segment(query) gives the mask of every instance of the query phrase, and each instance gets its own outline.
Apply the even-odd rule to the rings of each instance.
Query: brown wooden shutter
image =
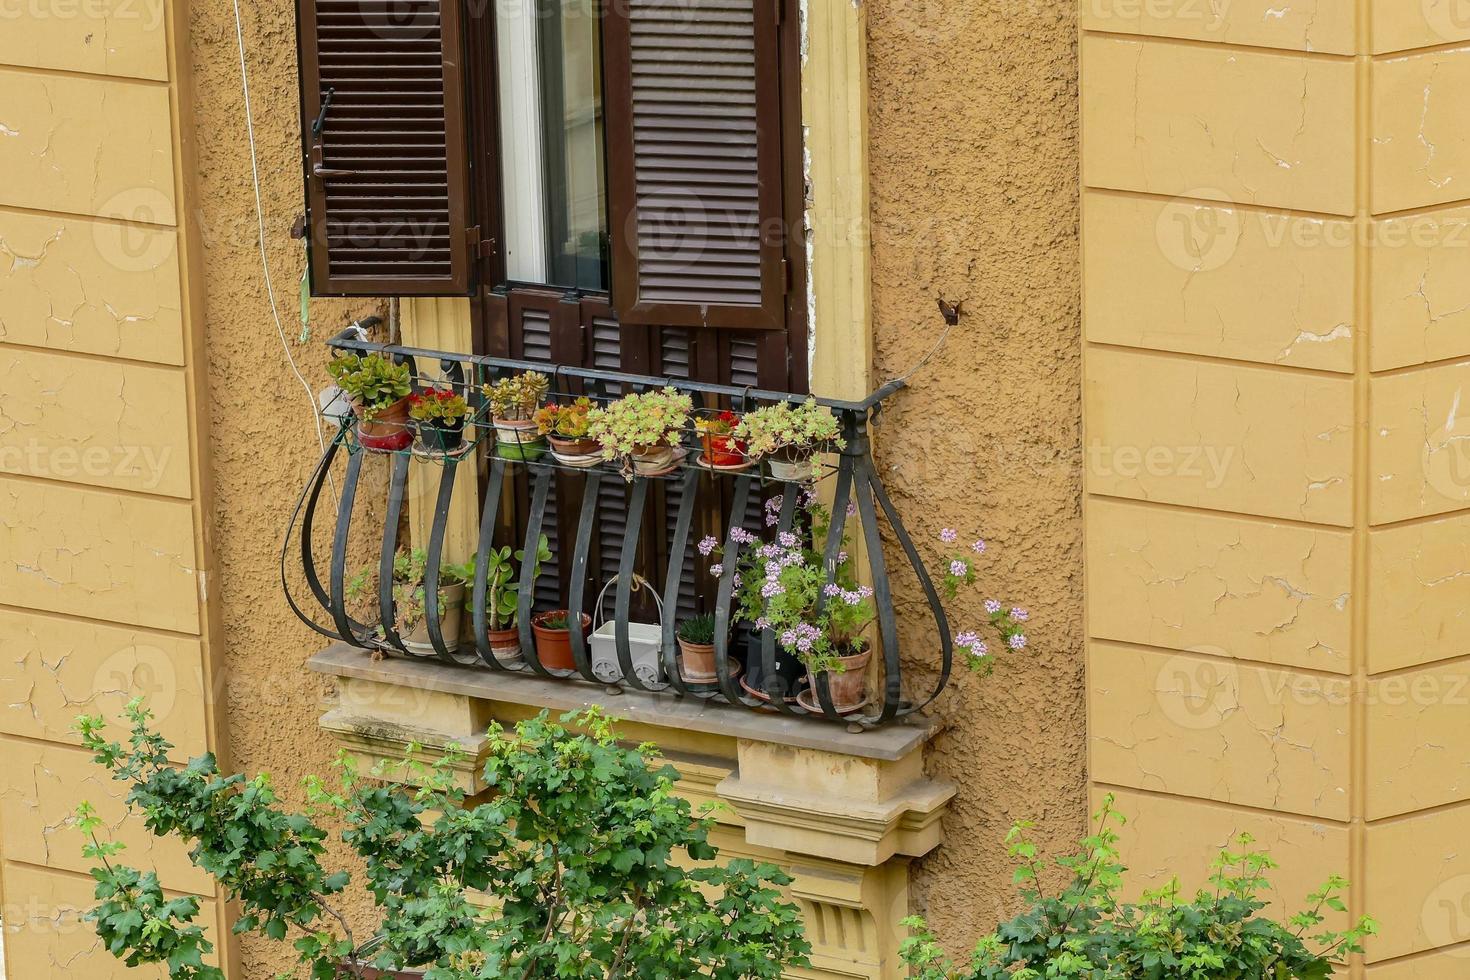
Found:
[[[619,320],[625,324],[773,329],[783,327],[786,283],[782,179],[780,51],[778,47],[778,5],[770,0],[621,0],[608,5],[604,24],[609,190],[613,260],[612,302]]]
[[[470,292],[472,262],[468,215],[462,40],[458,0],[297,0],[312,291],[318,295],[458,295]]]

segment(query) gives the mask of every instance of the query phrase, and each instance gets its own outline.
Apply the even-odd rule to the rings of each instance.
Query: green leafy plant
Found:
[[[428,388],[410,395],[409,414],[412,419],[422,422],[429,422],[445,428],[453,428],[460,424],[469,413],[469,405],[462,396],[449,389]]]
[[[524,549],[511,550],[509,546],[489,549],[486,577],[485,605],[489,630],[509,629],[517,625],[519,605],[519,583],[520,567],[526,559]],[[539,539],[532,572],[532,580],[539,576],[542,563],[551,559],[548,536],[543,534]],[[476,560],[473,556],[466,570],[466,580],[471,582],[476,571]]]
[[[701,645],[709,645],[715,642],[715,616],[707,613],[691,617],[681,622],[678,628],[678,637],[689,643]]]
[[[749,455],[761,457],[780,453],[796,459],[831,448],[840,449],[847,445],[840,434],[838,421],[829,409],[820,405],[812,398],[798,405],[783,401],[761,407],[743,416],[733,430],[733,437],[746,443]]]
[[[393,580],[392,591],[395,609],[395,625],[399,632],[411,632],[426,614],[425,578],[427,567],[427,552],[421,548],[396,553],[393,562]],[[346,584],[346,595],[353,600],[371,599],[376,595],[374,581],[374,567],[360,569]],[[473,565],[461,565],[445,563],[440,566],[439,588],[442,595],[443,589],[467,582],[474,571]]]
[[[127,802],[155,836],[181,838],[195,864],[215,877],[241,912],[233,930],[290,942],[312,980],[366,976],[366,969],[424,969],[428,980],[601,980],[705,976],[721,980],[775,980],[789,968],[809,964],[798,909],[780,896],[789,878],[775,867],[738,859],[722,865],[709,839],[714,822],[696,817],[673,789],[678,775],[648,747],[624,748],[606,718],[593,709],[553,723],[546,714],[518,724],[512,734],[492,726],[483,774],[491,800],[471,806],[452,775],[462,758],[452,751],[432,766],[398,763],[421,788],[409,791],[360,774],[344,753],[334,780],[307,779],[308,813],[283,809],[267,776],[223,775],[210,754],[177,769],[168,762],[169,744],[150,728],[150,715],[136,700],[127,708],[132,731],[126,745],[105,740],[100,716],[78,719],[84,745],[115,778],[131,784]],[[122,846],[101,841],[94,812],[82,809],[99,904],[89,916],[111,953],[131,966],[162,962],[176,980],[222,980],[223,973],[202,961],[212,948],[197,924],[197,900],[164,900],[155,878],[113,863]],[[357,853],[380,922],[371,939],[358,936],[338,906],[352,876],[325,868],[326,817],[340,823],[340,838]]]
[[[570,630],[570,615],[568,611],[560,610],[548,614],[541,619],[540,624],[543,629],[550,630]]]
[[[526,372],[506,377],[484,385],[482,390],[490,406],[494,418],[509,421],[523,421],[531,419],[549,391],[550,381],[546,375],[538,372]]]
[[[571,403],[546,405],[537,412],[534,419],[541,434],[549,434],[568,439],[579,439],[588,437],[589,425],[588,415],[594,405],[588,397],[580,397]]]
[[[409,395],[411,390],[411,375],[408,363],[396,364],[388,357],[377,352],[364,355],[344,353],[332,358],[328,363],[328,371],[336,383],[359,408],[364,417],[370,421],[376,412]]]
[[[592,408],[588,414],[588,435],[598,441],[605,459],[628,458],[661,447],[678,446],[681,431],[688,423],[693,404],[690,396],[669,387],[659,390],[629,394],[603,408]]]
[[[1182,900],[1177,878],[1131,905],[1118,899],[1124,869],[1118,859],[1118,827],[1123,823],[1110,794],[1094,817],[1095,828],[1076,851],[1055,861],[1071,878],[1059,892],[1047,894],[1040,883],[1045,868],[1027,832],[1033,825],[1018,822],[1007,836],[1009,853],[1018,864],[1014,877],[1028,910],[980,939],[967,966],[957,967],[946,957],[920,917],[904,920],[912,932],[899,951],[914,980],[1197,980],[1322,980],[1334,974],[1333,961],[1362,951],[1362,940],[1378,930],[1368,916],[1343,931],[1324,927],[1327,911],[1344,912],[1345,881],[1335,875],[1307,899],[1307,906],[1284,924],[1256,915],[1268,905],[1260,896],[1268,886],[1266,873],[1277,865],[1244,833],[1213,862],[1210,889],[1200,889],[1191,901]]]

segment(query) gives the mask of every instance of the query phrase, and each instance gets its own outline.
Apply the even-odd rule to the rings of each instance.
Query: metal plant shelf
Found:
[[[821,468],[821,481],[832,481],[830,530],[822,552],[831,583],[853,500],[873,591],[877,644],[883,669],[862,714],[844,716],[835,710],[824,673],[813,678],[816,711],[786,700],[787,691],[767,689],[768,701],[744,693],[732,668],[731,641],[734,578],[740,543],[727,529],[714,612],[717,684],[691,686],[680,677],[675,614],[695,512],[696,489],[701,479],[731,481],[729,528],[738,527],[752,496],[777,480],[756,470],[729,473],[686,462],[664,477],[632,477],[614,598],[614,637],[623,686],[871,728],[923,709],[946,687],[952,670],[953,642],[937,589],[878,478],[871,451],[869,427],[902,383],[892,382],[862,400],[815,399],[838,417],[846,442],[834,465]],[[393,575],[411,460],[415,453],[366,451],[356,443],[351,422],[344,420],[297,501],[282,549],[282,584],[292,611],[318,634],[366,650],[413,658],[395,628]],[[532,554],[541,535],[554,474],[567,471],[586,478],[571,559],[569,610],[585,610],[588,572],[600,487],[625,477],[611,464],[587,468],[564,465],[549,457],[525,463],[490,453],[471,599],[474,645],[453,650],[445,643],[438,599],[440,566],[458,467],[467,460],[478,466],[485,450],[478,446],[468,453],[435,457],[441,468],[429,535],[424,586],[428,637],[440,661],[469,668],[525,672],[541,677],[608,686],[593,674],[588,639],[576,614],[568,621],[575,671],[544,667],[537,656],[532,629],[535,562],[521,562],[518,619],[524,665],[502,665],[490,647],[485,610],[489,550],[493,547],[505,482],[517,467],[526,470],[530,502],[521,545]],[[484,415],[478,382],[533,370],[552,378],[552,399],[585,394],[604,402],[634,391],[673,387],[700,401],[719,401],[738,413],[777,401],[804,403],[809,395],[364,342],[344,333],[328,342],[337,352],[384,353],[419,376],[418,362],[432,362],[472,404],[474,418]],[[662,591],[661,683],[649,685],[635,673],[629,632],[637,550],[650,482],[658,478],[682,483]],[[348,548],[364,460],[380,454],[391,467],[378,564],[378,623],[360,623],[347,611]],[[940,662],[934,688],[916,697],[904,689],[898,626],[881,533],[880,512],[931,607]],[[339,491],[327,580],[322,582],[313,543],[313,524],[329,481]],[[291,592],[286,572],[294,538],[311,598],[329,620],[325,624],[303,609]],[[760,634],[758,650],[764,677],[777,683],[775,637],[768,629]],[[783,492],[775,531],[790,531],[796,518],[798,492]],[[346,464],[338,486],[332,465],[345,448]]]

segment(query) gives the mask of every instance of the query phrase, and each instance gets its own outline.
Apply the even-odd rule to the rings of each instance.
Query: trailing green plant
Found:
[[[843,449],[846,444],[840,433],[838,421],[829,408],[820,405],[812,398],[801,404],[780,402],[758,408],[744,415],[734,427],[733,437],[746,443],[749,454],[757,457],[783,453],[797,458],[828,449]]]
[[[524,549],[513,550],[508,546],[489,549],[486,579],[485,606],[489,630],[510,629],[518,624],[520,569],[526,558]],[[551,559],[548,536],[543,533],[539,538],[532,571],[533,582],[539,576],[542,563]],[[472,558],[465,570],[466,581],[472,581],[477,569],[476,556]]]
[[[450,389],[440,389],[431,387],[409,395],[409,416],[416,421],[432,423],[444,428],[453,428],[458,426],[469,413],[469,405],[463,397]]]
[[[1095,827],[1076,851],[1055,860],[1070,878],[1060,891],[1047,893],[1040,882],[1046,869],[1027,833],[1033,825],[1018,822],[1007,836],[1008,850],[1018,866],[1014,876],[1027,910],[980,939],[968,963],[958,967],[947,958],[920,917],[904,920],[912,933],[899,950],[914,980],[1322,980],[1334,975],[1334,962],[1362,951],[1362,939],[1378,931],[1375,921],[1365,916],[1344,930],[1325,927],[1326,912],[1344,912],[1346,881],[1335,875],[1308,897],[1306,907],[1283,924],[1258,915],[1268,904],[1261,896],[1268,886],[1267,872],[1278,866],[1247,834],[1240,834],[1213,862],[1209,888],[1199,890],[1191,900],[1183,899],[1177,877],[1161,889],[1145,893],[1139,903],[1123,903],[1118,896],[1124,870],[1119,860],[1117,827],[1124,822],[1109,794],[1094,817]]]
[[[696,615],[682,621],[678,628],[678,637],[688,643],[702,645],[709,645],[715,643],[715,618],[713,614],[706,613]]]
[[[588,435],[600,443],[604,458],[611,460],[621,458],[626,461],[634,455],[662,447],[679,445],[681,430],[688,424],[692,405],[691,397],[670,387],[659,390],[630,394],[604,407],[590,409]]]
[[[408,363],[395,364],[392,359],[382,354],[374,352],[365,355],[342,353],[328,360],[328,371],[335,382],[358,407],[366,420],[370,420],[377,411],[387,407],[410,394],[412,382]]]
[[[399,632],[411,632],[426,614],[425,578],[427,567],[427,553],[423,548],[396,552],[393,562],[393,579],[392,592],[395,609],[395,626]],[[354,600],[372,599],[376,594],[374,583],[375,566],[359,570],[346,584],[346,596]],[[445,589],[468,581],[474,570],[473,565],[443,563],[440,567],[439,587],[441,592]]]
[[[334,779],[307,779],[308,811],[291,813],[282,806],[267,776],[224,775],[210,754],[179,768],[169,764],[169,744],[150,727],[151,715],[136,700],[128,706],[131,733],[126,745],[104,740],[101,716],[78,719],[83,744],[114,778],[129,783],[128,804],[155,836],[181,839],[195,864],[215,877],[240,913],[233,930],[290,943],[312,980],[366,976],[366,969],[424,969],[428,980],[622,980],[704,976],[722,980],[775,980],[791,967],[809,965],[799,910],[780,896],[790,878],[773,866],[738,859],[721,865],[708,837],[714,825],[673,792],[677,774],[648,747],[624,748],[607,718],[593,709],[552,722],[545,713],[517,725],[513,734],[491,727],[483,776],[490,801],[470,806],[453,773],[464,757],[452,750],[430,767],[411,761],[417,745],[398,766],[422,788],[409,790],[360,773],[344,752]],[[195,899],[165,900],[154,877],[114,863],[122,845],[99,840],[100,824],[89,806],[80,810],[99,904],[88,916],[111,953],[130,965],[165,964],[174,980],[223,980],[222,971],[203,962],[212,947],[198,923]],[[356,933],[341,909],[352,875],[326,867],[327,818],[339,825],[340,838],[357,854],[380,923],[371,938]]]
[[[505,377],[484,385],[482,391],[490,406],[494,418],[509,421],[522,421],[531,419],[549,391],[550,381],[547,375],[537,372],[525,372],[520,374]]]

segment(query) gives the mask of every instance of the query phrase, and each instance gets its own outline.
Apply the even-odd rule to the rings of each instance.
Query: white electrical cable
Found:
[[[311,409],[311,415],[321,449],[324,454],[326,447],[319,420],[317,396],[297,366],[291,351],[278,309],[266,246],[266,234],[250,93],[242,19],[239,0],[232,0],[233,4],[242,84],[245,117],[250,154],[255,205],[258,225],[258,241],[262,268],[270,307],[281,345],[291,371],[305,390]]]

